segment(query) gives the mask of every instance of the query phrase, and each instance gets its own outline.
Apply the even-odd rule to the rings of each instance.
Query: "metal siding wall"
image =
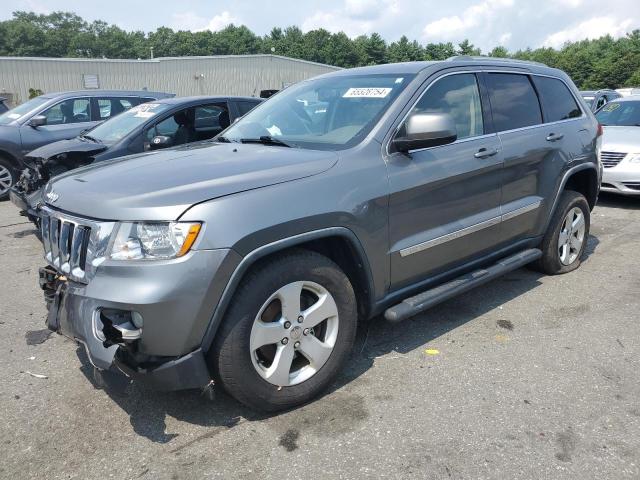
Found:
[[[17,104],[28,100],[28,88],[40,88],[44,93],[59,91],[83,89],[83,74],[98,74],[100,89],[141,89],[145,86],[148,90],[172,92],[179,96],[215,94],[232,95],[258,95],[262,89],[280,89],[285,84],[294,83],[318,75],[337,70],[335,67],[270,55],[248,55],[240,56],[161,58],[152,60],[103,60],[15,58],[7,57],[0,58],[0,93],[13,93]]]

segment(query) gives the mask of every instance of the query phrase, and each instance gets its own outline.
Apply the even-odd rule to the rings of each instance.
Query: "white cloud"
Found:
[[[206,29],[213,31],[220,30],[227,26],[231,24],[237,24],[241,23],[237,17],[231,15],[229,11],[223,11],[222,13],[211,18],[207,24]]]
[[[321,28],[334,32],[342,31],[351,37],[383,30],[386,26],[392,25],[396,15],[401,10],[397,0],[347,0],[337,8],[326,10],[319,10],[302,21],[301,28],[305,31]]]
[[[232,23],[237,25],[242,23],[238,18],[232,15],[229,11],[225,11],[209,19],[198,15],[193,12],[190,11],[186,12],[173,14],[173,20],[172,24],[174,28],[184,30],[199,31],[206,30],[217,31],[222,29]]]
[[[570,28],[556,32],[547,36],[543,42],[543,46],[557,48],[561,47],[566,42],[584,39],[594,39],[608,34],[614,37],[618,37],[623,35],[632,29],[631,26],[638,23],[632,19],[628,18],[626,20],[620,21],[612,17],[594,17]]]
[[[461,15],[447,16],[431,22],[426,25],[423,30],[423,36],[427,39],[447,39],[459,38],[460,34],[473,29],[490,21],[497,19],[497,16],[504,13],[503,11],[513,5],[513,0],[487,0],[470,6],[463,11]]]
[[[508,32],[503,34],[499,37],[499,43],[502,47],[503,46],[507,45],[510,41],[512,37],[512,33]]]

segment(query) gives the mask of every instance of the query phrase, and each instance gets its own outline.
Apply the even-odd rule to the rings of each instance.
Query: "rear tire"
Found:
[[[559,202],[550,222],[540,248],[543,254],[541,258],[532,264],[533,268],[549,275],[553,275],[567,273],[576,269],[580,266],[588,240],[590,227],[590,209],[586,198],[580,193],[566,189],[561,195]]]
[[[14,168],[14,167],[10,161],[3,157],[0,157],[0,200],[3,200],[9,197],[9,192],[11,188],[17,180],[17,173]]]
[[[347,277],[337,265],[325,256],[307,250],[293,250],[257,264],[241,282],[217,334],[208,358],[210,367],[227,392],[252,409],[273,412],[286,409],[308,402],[329,386],[346,362],[354,343],[357,324],[357,310],[354,290]]]

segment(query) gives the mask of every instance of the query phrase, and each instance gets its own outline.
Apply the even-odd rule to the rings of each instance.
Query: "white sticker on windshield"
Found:
[[[130,109],[131,112],[133,112],[135,117],[142,118],[150,118],[156,114],[155,110],[161,105],[153,103],[144,103]]]
[[[21,115],[16,113],[9,113],[8,116],[8,118],[15,119],[20,118]]]
[[[364,87],[360,88],[349,88],[342,98],[385,98],[392,90],[392,88],[383,88]]]

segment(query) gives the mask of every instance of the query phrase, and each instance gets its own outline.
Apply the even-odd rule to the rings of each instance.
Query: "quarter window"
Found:
[[[546,77],[533,76],[534,81],[543,105],[546,122],[552,122],[579,117],[582,113],[572,94],[564,83],[557,79]],[[606,97],[599,97],[597,109],[606,103]]]
[[[459,139],[482,135],[484,131],[482,109],[478,85],[475,74],[457,74],[444,77],[431,85],[410,113],[449,113],[453,118],[456,125]]]
[[[517,74],[489,73],[488,78],[490,98],[494,124],[496,131],[505,131],[534,125],[542,123],[542,116],[537,96],[528,76]]]
[[[47,119],[47,125],[72,124],[74,123],[91,122],[90,100],[87,98],[80,98],[78,99],[71,99],[58,103],[42,113]]]

